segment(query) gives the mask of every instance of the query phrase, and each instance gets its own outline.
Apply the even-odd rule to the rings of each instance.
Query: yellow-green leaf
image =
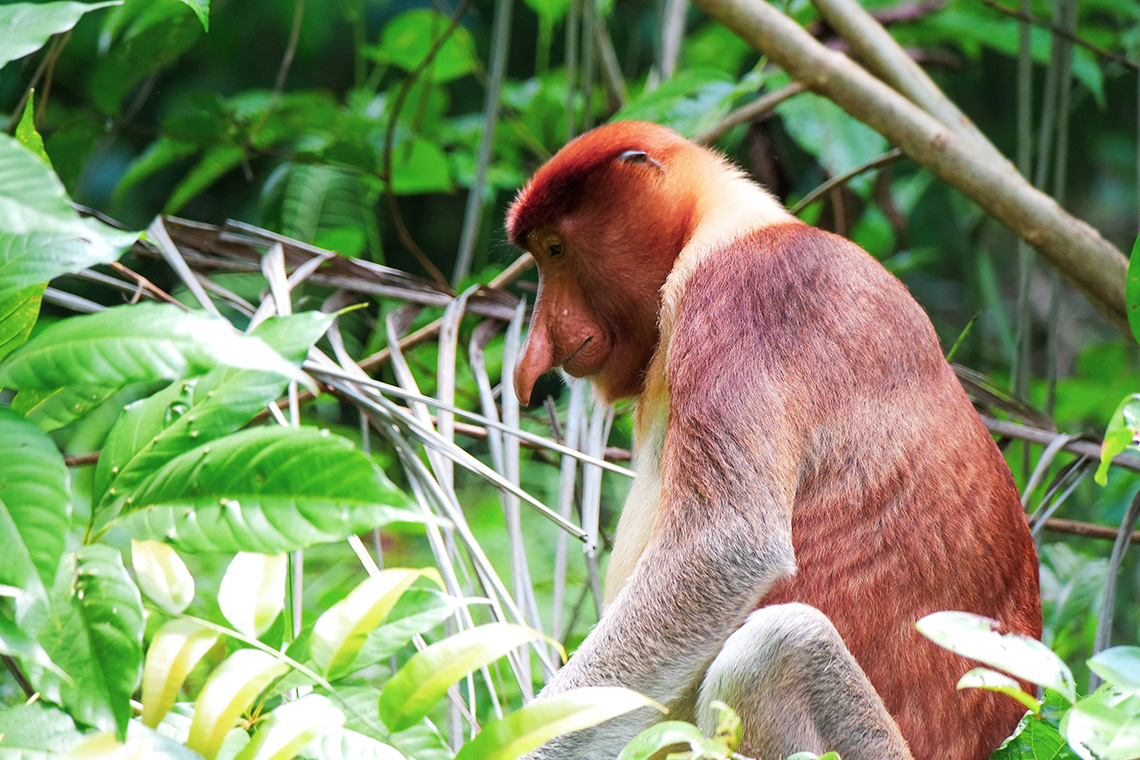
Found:
[[[633,710],[648,706],[663,709],[652,700],[636,692],[620,687],[585,687],[553,697],[539,700],[487,726],[457,754],[456,760],[511,760],[538,747],[557,736],[590,727]]]
[[[204,686],[195,706],[194,716],[186,744],[209,760],[214,760],[227,734],[235,725],[236,720],[273,681],[288,671],[287,665],[268,653],[255,649],[243,649],[234,653],[217,668]]]
[[[168,612],[178,614],[185,610],[195,596],[195,581],[186,565],[172,547],[161,542],[132,540],[132,564],[138,584],[144,594]]]
[[[215,644],[219,634],[192,621],[179,619],[166,622],[153,638],[145,660],[142,688],[142,723],[150,727],[156,727],[173,705],[186,678],[200,660]]]
[[[443,696],[451,685],[471,671],[493,662],[518,647],[545,636],[529,627],[503,623],[493,623],[458,633],[439,642],[416,654],[395,674],[382,691],[379,702],[381,718],[391,730],[398,731],[406,729],[417,723]]]
[[[221,582],[218,597],[219,606],[224,616],[238,631],[251,638],[258,638],[270,627],[282,610],[284,605],[287,563],[285,554],[270,555],[240,551],[232,560]]]

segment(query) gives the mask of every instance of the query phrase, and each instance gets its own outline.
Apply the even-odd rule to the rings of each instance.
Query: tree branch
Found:
[[[1125,312],[1124,287],[1128,260],[1087,223],[1070,216],[1050,197],[1033,188],[1006,159],[997,160],[987,151],[979,148],[841,54],[831,51],[812,38],[804,29],[763,0],[695,0],[699,6],[816,93],[824,96],[901,148],[910,157],[978,203],[984,210],[1034,247],[1074,284],[1111,323],[1128,334]]]

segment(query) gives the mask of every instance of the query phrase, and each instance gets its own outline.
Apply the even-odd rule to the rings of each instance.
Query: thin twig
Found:
[[[468,7],[469,0],[462,0],[446,28],[433,42],[424,58],[406,77],[393,101],[392,110],[385,132],[382,165],[380,177],[383,183],[385,199],[398,235],[403,243],[417,261],[437,283],[446,288],[448,284],[447,279],[412,237],[400,212],[392,186],[392,159],[395,132],[399,117],[405,102],[414,84],[427,67],[431,65],[440,50],[458,26]]]
[[[886,165],[900,158],[903,154],[900,149],[895,148],[861,165],[857,166],[842,174],[835,176],[817,187],[792,207],[788,211],[795,216],[802,210],[815,201],[835,188],[845,184],[855,177]]]
[[[806,91],[806,86],[799,82],[792,82],[749,103],[731,112],[718,123],[703,133],[693,138],[696,143],[708,145],[713,143],[731,129],[738,125],[750,122],[772,111],[787,99]]]
[[[1140,64],[1126,57],[1100,47],[1084,39],[1078,35],[1070,31],[1027,13],[1005,6],[993,0],[977,0],[983,4],[1001,13],[1046,30],[1055,35],[1063,38],[1074,44],[1086,49],[1097,55],[1125,66],[1135,71],[1140,71]]]
[[[1117,528],[1058,518],[1050,518],[1044,522],[1045,529],[1050,531],[1085,537],[1115,541],[1120,532]],[[1140,531],[1134,531],[1129,538],[1129,544],[1140,544]]]

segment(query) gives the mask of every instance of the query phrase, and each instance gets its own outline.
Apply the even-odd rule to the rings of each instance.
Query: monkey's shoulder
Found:
[[[901,372],[936,372],[944,364],[937,337],[926,314],[900,282],[866,251],[840,236],[797,222],[758,228],[723,243],[705,255],[687,278],[669,348],[672,366],[699,364],[726,356],[750,357],[747,365],[771,372],[798,368],[806,376],[838,371],[856,373],[868,381],[879,375]]]

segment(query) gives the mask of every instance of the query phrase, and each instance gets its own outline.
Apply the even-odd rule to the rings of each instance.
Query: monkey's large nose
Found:
[[[524,344],[514,370],[514,385],[517,398],[523,406],[528,406],[535,383],[540,376],[553,368],[553,352],[547,332],[541,323],[532,322],[531,329]]]

